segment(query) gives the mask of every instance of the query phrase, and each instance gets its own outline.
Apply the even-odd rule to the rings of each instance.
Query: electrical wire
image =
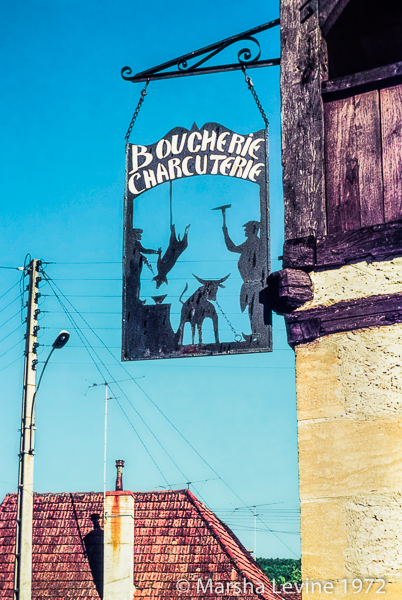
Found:
[[[82,278],[75,277],[77,278],[52,278],[52,281],[119,281],[121,284],[121,278],[90,278],[86,277]],[[189,280],[189,277],[170,277],[169,280],[172,281],[185,281]],[[233,276],[235,277],[231,277],[231,281],[235,280],[239,280],[243,281],[244,280],[240,277]]]
[[[121,327],[93,327],[89,326],[87,327],[81,327],[81,330],[90,330],[95,333],[95,330],[116,330],[121,331]],[[52,327],[41,327],[41,329],[49,329],[55,330],[59,328],[55,327],[51,326]],[[285,329],[274,328],[273,331],[285,331]],[[230,330],[223,329],[222,332],[230,332]],[[78,312],[77,310],[77,314],[79,314]]]
[[[218,478],[211,478],[207,479],[192,481],[184,481],[176,483],[172,483],[171,486],[179,486],[184,484],[188,485],[190,484],[207,482],[212,481],[216,481],[220,479]],[[164,486],[158,486],[159,488],[166,489]]]
[[[97,353],[92,347],[89,341],[84,334],[82,334],[88,344],[91,348],[101,364],[103,366],[113,382],[120,390],[127,399],[132,407],[154,437],[156,440],[164,450],[183,476],[183,478],[187,476],[183,473],[169,454],[153,433],[142,417],[134,407],[119,384],[114,379],[110,372]],[[44,271],[42,271],[48,282],[50,287],[58,299],[60,304],[64,309],[66,315],[72,324],[80,338],[83,341],[78,331],[80,329],[71,314],[64,305],[56,291],[53,289],[52,280]],[[167,485],[171,488],[169,483],[154,459],[126,413],[116,397],[116,400],[126,418],[132,427],[143,446],[165,481]],[[105,379],[101,371],[90,353],[91,359],[92,359],[102,378]],[[77,310],[77,314],[79,314]]]
[[[16,313],[11,317],[4,322],[0,325],[0,328],[7,324],[9,322],[17,316],[20,315],[20,308],[17,313]]]
[[[84,262],[50,262],[42,261],[43,264],[50,265],[98,265],[113,264],[117,264],[122,265],[121,261],[106,261]],[[192,260],[184,260],[180,259],[175,262],[182,263],[191,263],[220,262],[218,263],[225,262],[238,262],[238,259],[214,259]]]
[[[15,329],[0,340],[0,344],[1,343],[6,339],[9,337],[19,329],[22,325],[22,323],[20,323],[17,327],[16,329]]]
[[[0,296],[0,300],[1,299],[5,296],[13,289],[18,285],[19,285],[20,281],[19,280],[14,284],[5,292]]]
[[[23,341],[23,339],[20,339],[19,341],[6,351],[2,354],[0,355],[0,359],[1,358],[7,354]]]
[[[219,474],[194,447],[169,419],[134,378],[132,380],[136,386],[140,389],[145,396],[167,421],[197,455],[208,467],[222,482],[237,498],[244,506],[244,507],[249,509],[255,517],[254,513],[242,499]],[[77,310],[67,298],[65,298],[67,302],[78,315],[111,355],[127,374],[130,378],[131,376],[124,366],[120,363],[102,340],[81,314]],[[298,556],[290,547],[257,516],[260,522],[293,554],[298,558]],[[58,295],[53,288],[53,286],[57,289],[60,295],[64,297],[63,293],[55,282],[55,279],[51,279],[46,273],[46,278],[50,287],[58,298]],[[132,405],[128,398],[123,391],[120,386],[118,386],[129,402]],[[169,485],[165,477],[163,476],[165,482]],[[69,317],[70,314],[67,310],[66,313]],[[62,304],[61,300],[59,299],[60,304]]]
[[[255,531],[264,533],[268,533],[272,532],[277,533],[295,535],[300,536],[300,532],[293,531],[275,530],[271,530],[269,531],[266,529],[250,527],[244,527],[224,521],[227,526],[234,530],[235,529],[242,531]]]
[[[15,302],[20,299],[23,293],[21,293],[4,307],[0,310],[0,314],[1,313],[5,310]]]
[[[47,265],[98,265],[113,264],[117,264],[122,265],[121,261],[99,261],[77,262],[70,262],[48,261],[42,261],[42,264]],[[193,260],[186,260],[180,259],[176,262],[188,263],[209,262],[238,262],[238,259],[213,259]],[[278,259],[272,258],[271,261],[282,262],[282,259]]]
[[[24,356],[24,352],[23,354],[19,356],[13,361],[1,369],[0,370],[1,373],[3,371],[13,364],[19,360],[20,360],[20,358]]]
[[[0,269],[4,269],[19,270],[19,271],[23,270],[23,267],[16,267],[4,266],[0,266]]]
[[[102,311],[104,312],[96,311],[80,311],[80,314],[87,314],[108,315],[117,315],[121,316],[121,311],[118,312],[114,311]],[[42,311],[40,312],[49,313],[60,314],[64,312],[62,311],[54,310],[51,310],[47,311]],[[238,315],[238,313],[236,312],[226,312],[227,315]],[[182,313],[178,312],[172,312],[169,314],[174,315],[179,315]]]
[[[194,365],[180,366],[176,365],[170,366],[170,365],[165,368],[174,369],[190,370],[197,369],[228,369],[245,370],[243,369],[267,370],[271,369],[276,370],[294,370],[294,367],[284,367],[264,366],[260,367],[226,366],[219,367],[213,366],[202,366]],[[81,361],[73,363],[74,362],[56,361],[52,361],[52,364],[93,364],[91,363],[82,363]],[[73,349],[83,349],[83,346],[74,346]],[[52,345],[45,344],[40,346],[46,347],[50,347]],[[93,348],[100,349],[104,349],[103,347],[93,346]],[[109,364],[109,366],[117,364],[115,362]]]

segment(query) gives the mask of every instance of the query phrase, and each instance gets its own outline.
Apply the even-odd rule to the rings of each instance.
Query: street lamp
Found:
[[[69,331],[63,330],[62,329],[52,344],[52,348],[46,360],[42,369],[38,384],[34,393],[32,401],[31,419],[30,432],[30,446],[29,453],[34,455],[34,442],[35,420],[35,414],[36,398],[42,379],[43,375],[51,356],[55,349],[59,349],[63,348],[68,341],[70,337]]]
[[[20,449],[16,529],[14,588],[14,600],[31,600],[32,574],[32,539],[33,517],[33,477],[34,455],[35,406],[37,393],[41,383],[43,375],[51,356],[55,349],[61,349],[68,341],[70,336],[69,332],[62,330],[53,342],[51,350],[43,366],[37,387],[35,366],[37,362],[35,358],[36,346],[35,340],[38,328],[35,324],[37,316],[37,281],[39,269],[37,263],[39,262],[35,259],[31,262],[27,325],[23,396]]]

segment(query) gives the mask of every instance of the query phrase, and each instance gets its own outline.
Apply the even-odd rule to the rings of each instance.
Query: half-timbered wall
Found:
[[[378,584],[369,589],[367,581],[385,576],[387,600],[402,599],[402,572],[400,515],[402,508],[402,412],[400,374],[402,362],[402,52],[402,0],[308,0],[281,0],[281,70],[283,175],[285,208],[285,240],[282,271],[271,274],[261,299],[278,314],[284,314],[289,343],[295,348],[301,521],[302,579],[332,583],[332,594],[338,598],[356,598],[359,594],[344,582],[362,578],[364,598],[378,598]],[[314,594],[318,598],[328,598],[327,590]],[[303,600],[312,595],[304,588]]]
[[[290,240],[311,236],[318,237],[402,219],[402,1],[389,0],[384,7],[373,0],[311,0],[302,4],[299,0],[281,0],[281,74],[283,177],[285,205],[285,239]]]

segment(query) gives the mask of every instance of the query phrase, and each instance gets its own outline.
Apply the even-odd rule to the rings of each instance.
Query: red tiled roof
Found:
[[[181,597],[185,600],[208,597],[225,600],[247,596],[248,600],[280,600],[280,596],[273,593],[271,583],[245,548],[228,527],[208,509],[188,490],[162,492],[134,493],[135,507],[134,582],[136,589],[133,599],[154,600],[164,597]],[[86,598],[99,600],[102,587],[103,550],[102,531],[96,529],[90,517],[94,513],[103,514],[103,495],[99,493],[34,494],[33,567],[32,600],[50,599],[55,600]],[[8,494],[0,507],[0,600],[13,599],[13,584],[16,502],[16,494]],[[188,580],[190,587],[188,593],[179,594],[176,586],[180,579]],[[210,578],[208,593],[197,587],[198,578],[202,581],[205,589]],[[241,593],[235,595],[235,581],[240,585]],[[242,593],[246,584],[246,594]],[[224,587],[216,588],[221,583]]]

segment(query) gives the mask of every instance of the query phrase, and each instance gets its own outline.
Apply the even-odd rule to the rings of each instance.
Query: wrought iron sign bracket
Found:
[[[279,18],[237,35],[227,38],[216,43],[164,63],[148,70],[132,75],[132,69],[127,66],[122,68],[121,73],[123,80],[134,82],[140,82],[196,75],[224,72],[243,69],[241,67],[253,68],[271,66],[276,66],[280,64],[280,58],[260,60],[261,52],[261,47],[259,42],[254,36],[259,33],[278,26],[280,22]],[[244,47],[238,51],[238,62],[229,64],[206,67],[202,65],[227,48],[237,42],[250,42],[255,44],[255,52],[248,47]],[[189,61],[197,58],[201,58],[190,66]],[[173,67],[177,68],[174,70],[166,70]]]

